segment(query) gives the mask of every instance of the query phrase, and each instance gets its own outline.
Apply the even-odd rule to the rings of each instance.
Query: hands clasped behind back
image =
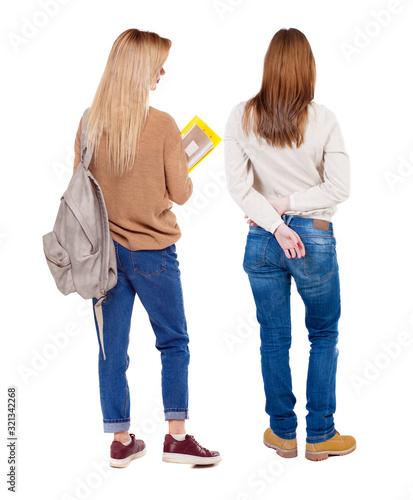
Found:
[[[297,257],[300,258],[305,256],[305,247],[297,233],[286,225],[284,222],[274,231],[274,235],[285,254],[287,258],[293,258]],[[289,195],[270,202],[274,209],[278,212],[280,216],[286,212],[291,210],[290,199]]]
[[[288,259],[298,257],[296,258],[300,258],[305,256],[305,247],[298,234],[283,222],[278,227],[274,232],[274,236],[283,250],[285,254]]]
[[[289,227],[283,222],[278,227],[273,233],[276,239],[283,250],[285,254],[288,259],[297,257],[298,258],[305,257],[305,247],[301,239],[297,233]],[[246,215],[243,217],[246,218],[249,225],[258,225]]]

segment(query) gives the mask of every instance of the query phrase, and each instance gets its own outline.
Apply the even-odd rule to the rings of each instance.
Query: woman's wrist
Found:
[[[291,196],[285,196],[287,197],[280,198],[274,201],[271,201],[271,204],[276,211],[281,215],[282,215],[286,212],[291,210],[290,197]]]

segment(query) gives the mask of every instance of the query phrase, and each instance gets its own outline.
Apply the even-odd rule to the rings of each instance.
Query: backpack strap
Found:
[[[102,293],[107,292],[109,282],[110,254],[111,247],[113,244],[111,236],[107,211],[102,191],[96,180],[89,170],[88,175],[94,187],[96,197],[98,201],[100,213],[100,219],[102,231],[102,238],[99,243],[101,247],[102,255],[102,264],[100,278],[100,284]]]
[[[103,337],[103,322],[102,301],[105,301],[106,297],[105,287],[107,286],[108,277],[103,276],[104,286],[103,285],[104,290],[102,292],[102,270],[101,273],[101,279],[95,290],[95,297],[97,301],[94,307],[95,315],[98,326],[100,342],[104,359],[106,360]],[[102,266],[108,264],[107,245],[106,237],[107,238],[106,232],[109,233],[106,208],[104,203],[102,194],[99,186],[90,171],[88,174],[89,178],[94,182],[100,208],[101,218],[105,223],[103,230],[103,240],[101,243],[103,250],[103,257]],[[86,143],[87,118],[87,114],[90,108],[87,108],[83,114],[81,132],[81,160],[86,171],[89,171],[89,166],[93,151],[88,149]]]
[[[85,170],[88,170],[93,151],[89,150],[88,149],[86,145],[86,132],[87,120],[87,116],[88,110],[91,108],[87,108],[83,114],[81,132],[81,160],[83,163]]]
[[[100,283],[96,289],[95,296],[98,300],[94,307],[95,314],[99,332],[99,337],[103,355],[103,356],[106,361],[106,357],[104,349],[103,332],[103,320],[102,305],[102,301],[106,299],[106,294],[102,295],[100,291]]]
[[[102,192],[100,186],[89,170],[87,174],[94,187],[95,192],[98,202],[100,213],[100,222],[102,225],[102,237],[99,243],[101,247],[102,257],[102,261],[99,284],[97,285],[94,296],[97,300],[94,309],[99,332],[99,336],[103,357],[106,360],[103,337],[103,322],[102,301],[106,301],[106,292],[109,279],[110,249],[110,244],[113,245],[110,233],[107,211]]]

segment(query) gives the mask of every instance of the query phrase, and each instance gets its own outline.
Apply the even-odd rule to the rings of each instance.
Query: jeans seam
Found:
[[[126,274],[120,259],[119,252],[118,247],[119,249],[118,243],[115,241],[114,240],[115,246],[116,254],[120,267],[125,275],[126,277]]]
[[[280,245],[279,246],[281,250],[281,262],[283,269],[287,270],[286,266],[285,265],[285,255],[284,251]]]
[[[118,423],[129,422],[130,420],[130,418],[126,418],[122,419],[103,419],[103,422],[106,423]]]
[[[126,418],[127,409],[128,405],[127,403],[128,399],[128,385],[126,384],[125,390],[126,388],[125,395],[125,405],[124,414],[124,418]],[[126,378],[126,373],[125,375],[125,380]]]
[[[128,384],[127,380],[126,371],[129,365],[127,362],[127,355],[126,353],[125,359],[125,363],[126,367],[124,375],[125,381],[125,403],[124,414],[124,418],[126,418],[126,415],[128,407]],[[128,341],[129,339],[129,333],[128,335]]]
[[[290,224],[290,226],[295,227],[307,227],[310,225],[306,224],[301,224],[294,223]],[[319,228],[313,228],[315,229],[325,231],[331,231],[330,229],[326,230]],[[308,220],[315,220],[314,219],[309,219],[311,218],[307,219]]]
[[[300,237],[311,237],[319,239],[323,238],[324,239],[334,239],[334,236],[332,235],[322,235],[310,233],[308,234],[300,234]]]
[[[335,377],[334,375],[336,372],[336,370],[334,370],[334,366],[337,361],[338,354],[337,352],[338,332],[337,335],[337,341],[335,345],[334,354],[334,356],[335,358],[331,368],[330,377],[330,381],[328,389],[328,394],[331,395],[332,393],[332,385],[335,381]],[[334,412],[335,414],[334,410],[332,413],[333,417],[333,423],[334,421]],[[334,395],[336,391],[334,389]]]

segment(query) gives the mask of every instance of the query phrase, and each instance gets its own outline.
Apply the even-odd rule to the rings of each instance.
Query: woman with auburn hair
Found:
[[[234,107],[227,122],[224,140],[228,188],[233,198],[243,210],[250,225],[246,244],[243,267],[248,276],[256,306],[261,338],[261,363],[267,411],[271,426],[264,432],[264,444],[286,458],[297,456],[295,397],[293,393],[288,351],[291,345],[290,292],[292,276],[305,306],[305,321],[311,345],[307,381],[307,421],[306,459],[321,460],[333,455],[347,455],[357,447],[353,436],[340,436],[334,425],[338,330],[340,311],[340,291],[335,239],[331,220],[337,205],[348,198],[350,178],[349,162],[337,118],[328,108],[313,102],[316,76],[315,62],[308,40],[298,29],[280,29],[271,41],[265,57],[261,89],[255,97]]]
[[[149,106],[149,91],[154,90],[165,72],[163,66],[169,54],[171,41],[151,32],[129,29],[122,33],[113,44],[102,78],[87,116],[86,144],[93,152],[90,169],[102,189],[107,209],[110,231],[116,251],[118,278],[116,286],[108,291],[106,299],[102,304],[104,330],[101,340],[95,315],[95,323],[99,344],[99,383],[104,433],[114,433],[110,454],[110,466],[125,467],[132,461],[146,453],[145,443],[128,432],[130,425],[130,398],[126,371],[129,365],[128,346],[134,300],[137,293],[149,317],[156,339],[156,347],[161,354],[162,370],[162,395],[165,415],[169,428],[164,441],[163,460],[167,462],[194,464],[212,464],[221,461],[220,454],[203,448],[193,437],[185,433],[185,421],[188,417],[188,369],[189,359],[188,338],[179,267],[175,244],[182,234],[172,210],[172,202],[182,205],[190,198],[193,189],[180,132],[174,119],[168,114]],[[74,169],[80,163],[82,118],[76,135]]]

